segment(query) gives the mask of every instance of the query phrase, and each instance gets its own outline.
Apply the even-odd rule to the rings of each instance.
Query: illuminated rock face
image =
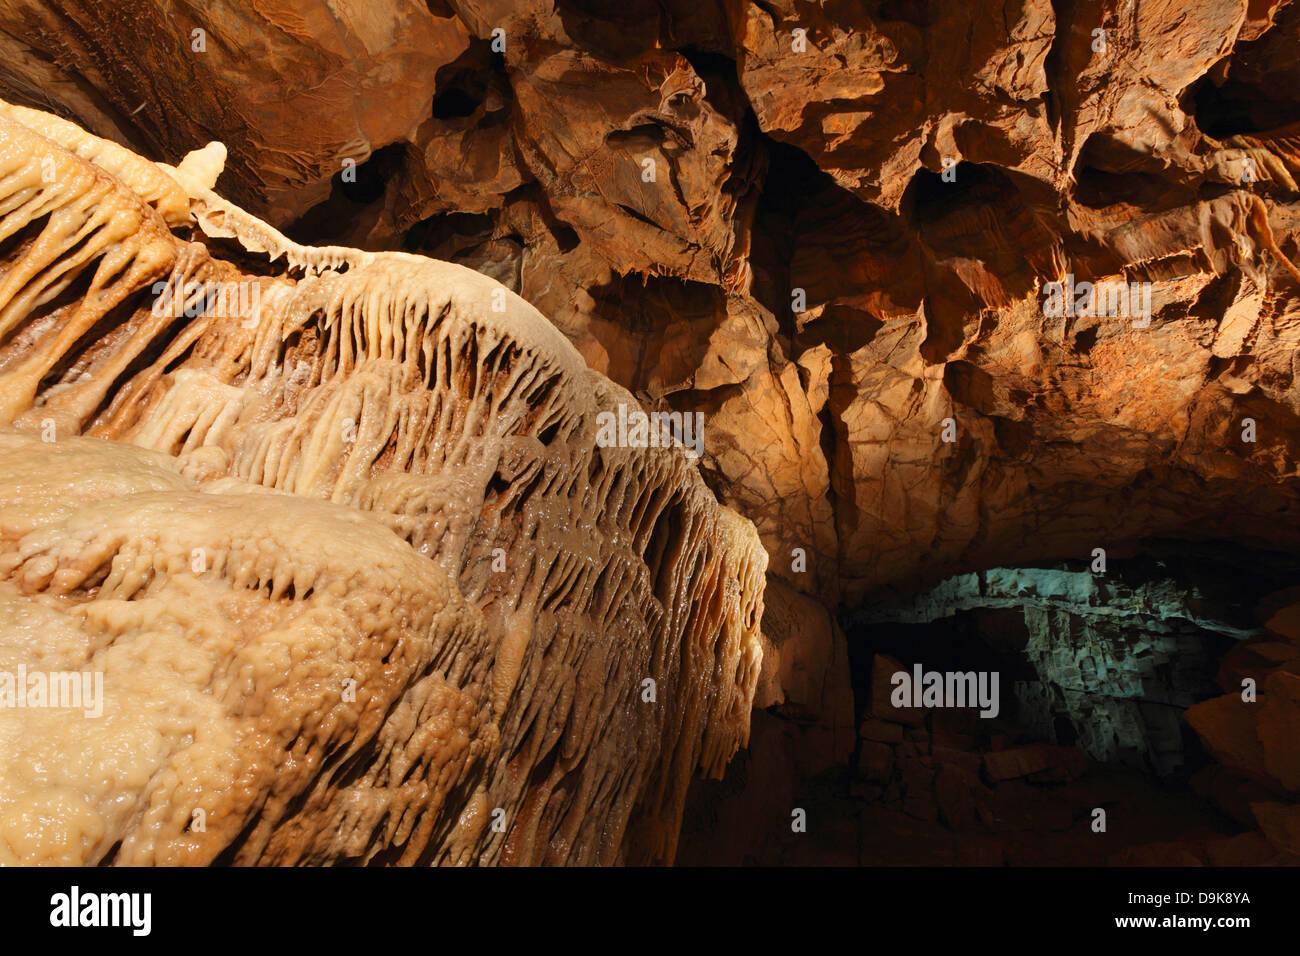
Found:
[[[377,250],[425,250],[489,273],[543,312],[593,366],[649,403],[707,416],[703,474],[724,499],[755,521],[776,573],[801,592],[852,606],[914,579],[1134,547],[1152,533],[1287,544],[1300,532],[1295,469],[1300,443],[1291,359],[1297,340],[1295,242],[1300,6],[1227,0],[1060,6],[1037,0],[1010,8],[914,2],[867,4],[561,0],[242,4],[197,10],[165,0],[126,3],[140,31],[105,23],[92,2],[5,0],[0,8],[19,29],[0,37],[0,84],[23,102],[53,102],[96,132],[173,162],[207,138],[231,147],[224,187],[233,199],[292,235]],[[1051,287],[1138,287],[1150,317],[1053,307]]]
[[[427,254],[471,267],[536,307],[587,362],[650,409],[705,416],[700,473],[718,499],[753,522],[770,560],[768,655],[758,699],[816,730],[790,746],[811,769],[842,759],[847,691],[837,610],[877,607],[960,574],[1087,558],[1099,546],[1115,558],[1146,553],[1153,538],[1287,553],[1300,537],[1300,404],[1293,361],[1300,338],[1297,200],[1300,150],[1300,4],[1265,0],[972,4],[545,0],[305,0],[203,7],[166,0],[123,0],[117,19],[84,0],[0,0],[0,92],[16,102],[49,107],[140,154],[175,162],[207,138],[229,145],[223,193],[298,241]],[[358,316],[410,305],[405,259],[302,251],[210,197],[205,160],[172,175],[95,142],[79,155],[113,171],[162,218],[128,211],[97,226],[86,247],[126,249],[138,276],[236,288],[212,324],[129,311],[130,335],[99,336],[95,308],[66,323],[67,343],[32,352],[52,304],[29,297],[0,318],[0,407],[27,430],[43,423],[180,453],[189,475],[226,474],[380,513],[397,506],[401,535],[419,543],[427,492],[378,485],[444,465],[418,459],[421,421],[456,432],[470,420],[425,405],[440,359],[404,330],[373,350],[352,348]],[[288,269],[190,250],[167,233],[193,215],[214,235],[293,263]],[[466,346],[436,291],[428,315],[410,322]],[[500,333],[481,297],[497,286],[467,280],[473,301],[456,306],[487,317],[487,349]],[[485,551],[471,541],[470,603],[480,602]],[[360,286],[392,289],[374,308],[347,303]],[[1137,742],[1139,720],[1115,712],[1103,724]],[[472,441],[446,460],[487,474]],[[1073,673],[1040,712],[1079,709],[1064,698]],[[267,322],[241,327],[254,299]],[[462,502],[461,487],[439,489],[434,500]],[[13,322],[34,307],[40,315],[20,333]],[[545,421],[528,431],[552,452]],[[460,581],[458,558],[433,549]],[[88,181],[80,208],[98,201]]]
[[[157,166],[42,114],[3,106],[0,125],[0,671],[38,675],[88,672],[103,683],[94,714],[45,702],[0,710],[0,858],[7,862],[122,863],[592,863],[672,861],[686,785],[698,768],[716,776],[745,740],[762,658],[758,634],[766,558],[749,523],[715,503],[685,448],[602,447],[596,419],[632,396],[585,366],[570,344],[527,304],[478,272],[416,256],[299,247],[210,191],[221,153],[214,147],[174,168]]]
[[[966,615],[972,640],[986,643],[1018,677],[1008,688],[1015,701],[1017,722],[1045,742],[1076,746],[1096,762],[1129,764],[1165,776],[1183,767],[1182,712],[1213,693],[1217,658],[1229,645],[1258,634],[1241,606],[1204,594],[1197,582],[1157,564],[1123,576],[1115,566],[1106,574],[1060,568],[1000,568],[951,578],[911,602],[859,615],[862,626],[882,628],[889,622],[912,624],[943,621]]]

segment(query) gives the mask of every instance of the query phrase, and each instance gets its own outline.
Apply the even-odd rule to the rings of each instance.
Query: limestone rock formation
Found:
[[[161,0],[129,0],[108,10],[95,0],[53,4],[7,2],[0,4],[0,74],[9,97],[70,113],[93,132],[137,149],[143,155],[175,163],[198,144],[217,139],[230,148],[230,174],[223,186],[234,199],[256,211],[295,217],[329,195],[329,179],[347,163],[364,164],[378,149],[415,134],[436,91],[438,73],[465,53],[472,37],[457,18],[432,16],[427,5],[409,0],[338,4],[317,0],[302,3],[197,5]]]
[[[1214,639],[1215,634],[1234,641],[1255,636],[1259,630],[1246,626],[1243,608],[1223,604],[1167,569],[1164,577],[1145,576],[1132,586],[1121,577],[1057,568],[997,569],[954,577],[900,607],[881,606],[859,616],[859,622],[931,622],[974,612],[978,635],[1023,657],[1031,670],[1013,688],[1020,723],[1048,741],[1076,746],[1094,760],[1124,762],[1166,775],[1183,765],[1182,712],[1213,693],[1212,679],[1221,642]]]
[[[15,96],[72,115],[95,131],[175,162],[199,140],[227,142],[232,195],[290,232],[376,249],[420,249],[473,266],[521,293],[572,339],[587,360],[648,403],[706,414],[705,478],[757,523],[776,575],[825,601],[854,604],[922,574],[932,581],[967,569],[1084,556],[1095,546],[1135,550],[1143,536],[1186,534],[1284,546],[1296,533],[1294,351],[1296,145],[1295,50],[1300,8],[1283,0],[1145,4],[1138,12],[1104,1],[1062,10],[1042,1],[991,13],[976,5],[760,3],[403,2],[201,10],[159,0],[127,4],[148,49],[96,15],[95,3],[7,1],[3,84]],[[1049,282],[1148,283],[1151,315],[1043,314]],[[193,30],[206,30],[206,53],[194,50]],[[1244,419],[1254,421],[1256,441],[1241,441]]]
[[[1293,717],[1282,673],[1292,666],[1284,599],[1256,620],[1257,596],[1293,587],[1300,531],[1300,54],[1300,3],[1295,0],[1027,0],[1010,4],[824,0],[286,0],[195,5],[168,0],[53,0],[0,0],[0,97],[30,107],[10,137],[55,137],[83,162],[57,175],[83,183],[68,201],[85,217],[120,183],[137,199],[87,229],[78,275],[14,273],[0,306],[0,418],[27,431],[97,436],[171,455],[186,494],[233,494],[231,480],[329,502],[377,521],[442,566],[496,648],[527,613],[512,604],[538,583],[514,561],[520,550],[566,582],[589,566],[627,568],[595,582],[638,605],[631,631],[657,634],[656,667],[697,612],[657,595],[664,560],[695,582],[691,554],[644,542],[691,540],[744,594],[738,636],[718,645],[746,665],[712,738],[713,712],[679,728],[713,770],[742,735],[741,699],[756,693],[755,748],[738,772],[761,792],[721,795],[755,819],[788,815],[794,782],[833,768],[908,821],[1062,819],[1026,796],[1030,773],[998,782],[999,808],[967,778],[982,762],[921,753],[935,727],[873,715],[872,662],[917,600],[912,625],[979,617],[983,634],[1014,632],[1017,702],[1039,739],[1000,740],[998,750],[1075,742],[1091,755],[1180,773],[1193,728],[1220,765],[1194,785],[1251,831],[1188,847],[1163,830],[1150,858],[1242,862],[1291,852],[1292,770],[1274,742]],[[699,468],[574,445],[600,411],[635,402],[646,410],[704,416]],[[1083,570],[1099,548],[1115,563],[1183,549],[1208,569],[1255,575],[1244,616],[1207,614],[1187,581],[1159,575],[1118,588]],[[139,289],[169,279],[257,290],[256,321],[176,316],[139,308]],[[615,457],[648,511],[615,507],[599,534],[560,511],[513,503],[623,488]],[[1207,674],[1232,640],[1219,677],[1225,694],[1251,676],[1271,701],[1267,712],[1208,700]],[[672,840],[660,832],[622,841],[624,859],[668,859]],[[651,786],[674,808],[688,774],[675,764],[669,783],[647,770],[623,788]],[[438,397],[445,388],[506,403],[504,423]],[[534,792],[572,794],[563,752],[545,771]],[[970,861],[1034,860],[1034,852],[964,843]],[[216,151],[182,160],[208,140],[226,144],[221,201],[211,191]],[[13,264],[44,213],[0,246]],[[523,846],[477,859],[542,859]],[[763,576],[768,623],[750,622]],[[864,823],[854,846],[869,860],[873,837]],[[509,556],[502,579],[489,570],[495,547]],[[754,524],[756,542],[712,498]],[[780,859],[807,860],[807,848],[780,847]],[[83,141],[47,113],[98,135]],[[495,372],[457,379],[482,359]],[[562,689],[557,707],[589,708]],[[126,476],[146,465],[113,459]]]
[[[766,558],[749,523],[716,503],[683,446],[629,447],[599,441],[599,416],[636,403],[626,391],[586,367],[572,346],[528,305],[491,279],[462,267],[407,254],[303,248],[211,191],[222,150],[210,147],[173,168],[155,164],[45,114],[7,105],[0,109],[0,653],[10,697],[0,715],[0,862],[117,863],[592,863],[672,861],[686,787],[697,768],[716,775],[745,741],[762,658],[758,635]],[[103,684],[91,708],[69,709],[33,689],[84,672]]]

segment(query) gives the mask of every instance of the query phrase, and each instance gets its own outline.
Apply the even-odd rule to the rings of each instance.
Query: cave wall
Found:
[[[913,577],[1132,547],[1141,534],[1188,534],[1286,546],[1295,536],[1295,153],[1297,7],[1287,3],[1110,4],[973,6],[902,3],[649,4],[323,3],[202,8],[133,0],[108,19],[93,4],[4,2],[2,89],[170,162],[210,138],[229,145],[228,194],[294,235],[373,249],[420,249],[471,265],[508,283],[571,338],[588,362],[648,401],[707,415],[705,473],[715,490],[756,520],[778,574],[803,593],[849,602]],[[1151,283],[1150,326],[1099,316],[1044,317],[1045,284],[1064,277]]]
[[[961,4],[717,0],[709,3],[297,0],[259,5],[123,0],[108,17],[98,2],[0,0],[0,96],[55,112],[146,156],[172,163],[210,139],[229,148],[223,191],[297,240],[433,255],[478,270],[537,308],[593,368],[629,390],[643,406],[704,414],[703,478],[718,499],[753,521],[770,560],[762,706],[775,707],[813,766],[832,767],[853,751],[845,640],[835,610],[888,604],[956,575],[1051,561],[1141,555],[1149,538],[1220,542],[1271,554],[1296,552],[1299,437],[1296,172],[1300,164],[1300,5],[1279,0]],[[1046,314],[1053,281],[1143,285],[1150,315]],[[1035,627],[1076,629],[1076,617]]]

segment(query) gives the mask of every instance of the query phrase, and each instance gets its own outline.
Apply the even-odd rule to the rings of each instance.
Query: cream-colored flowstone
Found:
[[[750,524],[716,502],[683,449],[598,448],[596,415],[633,399],[586,364],[537,311],[484,275],[419,256],[301,247],[211,192],[225,152],[216,143],[173,168],[152,163],[52,116],[0,103],[0,863],[594,863],[671,861],[687,784],[697,769],[717,775],[746,739],[761,659],[759,632],[766,557]],[[5,706],[3,677],[76,673],[103,684],[95,707]]]

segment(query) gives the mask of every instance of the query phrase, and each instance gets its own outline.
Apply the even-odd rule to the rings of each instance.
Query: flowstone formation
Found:
[[[761,662],[759,629],[766,558],[751,524],[715,502],[683,447],[611,448],[597,442],[597,416],[635,399],[598,373],[530,305],[480,273],[422,256],[300,246],[212,192],[226,151],[215,143],[173,167],[153,163],[49,114],[0,103],[0,673],[26,677],[0,718],[0,863],[670,863],[688,783],[697,769],[716,776],[746,739]],[[62,696],[85,673],[76,709]]]

